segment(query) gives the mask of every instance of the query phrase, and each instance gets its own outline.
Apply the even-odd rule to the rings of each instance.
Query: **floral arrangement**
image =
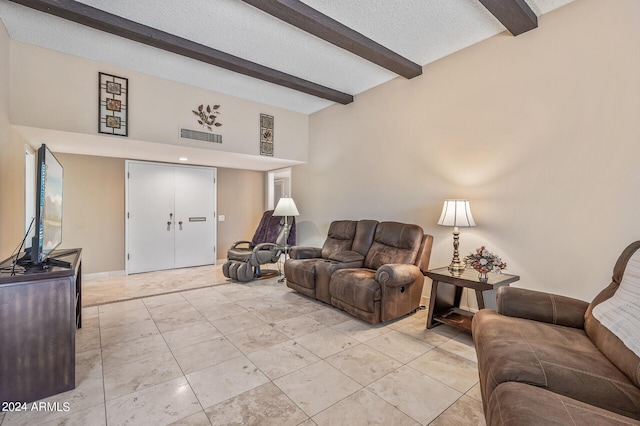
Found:
[[[492,271],[500,274],[502,269],[506,269],[507,264],[503,262],[499,256],[493,253],[491,253],[483,246],[471,253],[466,257],[464,259],[466,265],[471,267],[480,273],[485,274]]]

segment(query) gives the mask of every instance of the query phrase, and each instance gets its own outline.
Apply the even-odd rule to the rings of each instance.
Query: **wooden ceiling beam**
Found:
[[[212,48],[115,15],[73,0],[9,0],[15,3],[131,40],[232,71],[318,97],[343,104],[353,103],[353,96],[267,67],[226,53]]]
[[[422,67],[359,33],[298,0],[242,0],[245,2],[267,13],[304,31],[350,52],[406,78],[410,79],[422,75]]]
[[[524,0],[479,0],[511,33],[514,37],[518,35],[531,30],[537,28],[538,24],[536,15]]]

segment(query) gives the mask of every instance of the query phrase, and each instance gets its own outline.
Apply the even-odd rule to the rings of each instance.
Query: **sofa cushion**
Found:
[[[552,426],[579,425],[640,425],[640,422],[616,414],[549,391],[538,387],[516,382],[508,382],[499,385],[492,394],[485,413],[487,425],[496,426],[515,425],[519,426],[538,425]]]
[[[640,358],[634,350],[640,348],[639,340],[637,336],[640,331],[640,320],[638,316],[638,306],[640,302],[640,242],[635,242],[628,246],[620,256],[614,268],[612,283],[593,300],[585,315],[585,329],[587,334],[596,346],[621,370],[632,380],[635,385],[640,387]],[[626,340],[626,344],[622,339],[619,336]]]
[[[288,249],[290,259],[301,259],[322,258],[322,249],[315,247],[297,246],[293,246]]]
[[[486,404],[496,386],[509,381],[526,383],[545,388],[553,392],[633,418],[640,418],[640,390],[596,348],[583,330],[544,323],[518,318],[506,317],[486,308],[480,311],[474,316],[472,329],[476,346],[480,376],[484,381],[481,385]]]
[[[342,220],[332,222],[329,227],[327,239],[325,241],[322,248],[322,258],[327,259],[334,253],[352,250],[353,241],[356,233],[357,221]]]
[[[342,257],[343,261],[329,260],[324,260],[317,263],[315,274],[315,298],[331,305],[330,287],[329,289],[331,276],[339,269],[360,268],[362,265],[362,254],[354,253],[360,257],[356,260],[352,261],[346,261],[352,257],[350,256],[346,256]],[[342,253],[353,253],[355,252],[339,252]]]
[[[356,232],[353,243],[352,250],[361,254],[365,257],[373,242],[374,236],[379,222],[375,220],[360,220],[358,222]]]
[[[423,239],[423,231],[420,226],[400,223],[396,222],[382,222],[377,225],[372,245],[366,255],[364,266],[370,269],[376,269],[385,264],[401,263],[406,264],[414,264]]]
[[[331,276],[329,290],[332,300],[336,299],[363,311],[370,312],[374,312],[375,306],[375,302],[381,301],[381,291],[379,283],[375,279],[375,271],[368,269],[363,268],[359,269],[343,269],[335,271]]]
[[[358,252],[350,251],[345,251],[343,252],[338,252],[331,255],[328,259],[334,261],[343,263],[360,262],[364,261],[364,256]]]
[[[288,282],[290,281],[294,282],[299,286],[309,289],[315,289],[315,284],[316,266],[318,262],[323,262],[323,259],[288,259],[285,263],[285,274]]]

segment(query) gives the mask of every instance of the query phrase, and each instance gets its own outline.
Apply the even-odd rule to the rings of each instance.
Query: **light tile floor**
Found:
[[[223,275],[221,265],[205,266],[181,269],[177,269],[103,278],[84,279],[82,284],[83,298],[83,306],[92,306],[124,300],[190,289],[204,288],[213,285],[223,284],[228,281]]]
[[[327,305],[298,294],[273,278],[244,284],[218,280],[217,285],[84,308],[83,328],[76,333],[76,389],[43,400],[54,404],[41,411],[0,413],[0,425],[226,425],[235,424],[258,425],[484,425],[475,353],[470,335],[446,326],[425,330],[426,310],[382,325],[369,325]],[[167,271],[165,281],[189,281],[192,273],[203,283],[202,268]]]

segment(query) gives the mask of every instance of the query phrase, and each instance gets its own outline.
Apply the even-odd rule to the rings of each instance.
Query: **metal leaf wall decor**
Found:
[[[207,105],[206,107],[202,103],[196,110],[192,110],[193,114],[197,116],[197,120],[200,125],[206,128],[210,131],[214,131],[212,126],[219,127],[223,125],[217,119],[221,112],[219,111],[220,105],[212,105],[214,106]]]

